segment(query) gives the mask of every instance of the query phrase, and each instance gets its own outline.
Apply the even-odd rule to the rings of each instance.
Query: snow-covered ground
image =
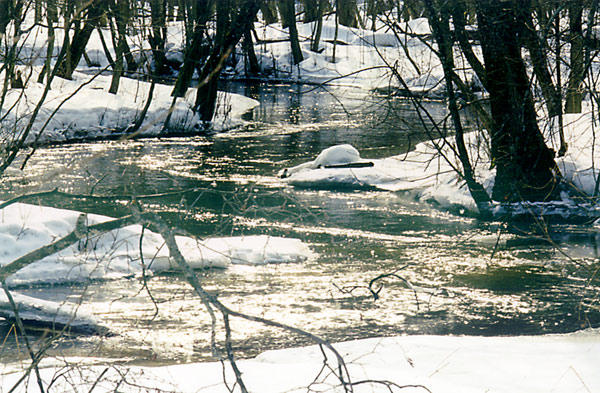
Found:
[[[344,357],[353,387],[345,391],[333,373],[339,369],[332,353],[314,346],[265,352],[253,359],[239,361],[238,365],[249,393],[306,392],[308,387],[315,392],[380,392],[509,393],[519,392],[554,393],[588,393],[600,391],[600,374],[597,369],[600,361],[600,336],[598,331],[586,330],[575,334],[520,337],[405,336],[367,339],[336,344],[335,349]],[[117,385],[120,392],[168,391],[173,392],[229,392],[235,381],[230,366],[225,366],[228,386],[223,381],[223,365],[215,362],[158,367],[83,366],[71,370],[59,364],[42,369],[41,375],[46,382],[54,379],[54,388],[63,392],[87,391],[103,371],[102,382],[96,385],[94,391],[101,392],[113,391]],[[11,387],[21,375],[20,371],[0,376],[0,386]],[[323,368],[323,354],[327,355],[328,363],[333,369]],[[29,385],[38,389],[32,375]],[[22,388],[14,391],[23,392],[28,389]]]
[[[431,36],[431,30],[426,19],[421,18],[401,23],[396,27],[410,34],[399,36],[389,28],[382,25],[375,31],[339,26],[336,34],[335,18],[331,15],[324,18],[319,52],[310,51],[311,41],[316,23],[298,23],[297,27],[304,61],[297,65],[293,65],[290,50],[290,42],[284,41],[288,36],[288,29],[282,29],[281,24],[263,25],[256,24],[257,37],[262,41],[254,46],[259,62],[266,73],[264,77],[309,83],[327,83],[331,85],[354,86],[369,89],[398,86],[398,82],[391,77],[390,66],[394,66],[414,93],[424,93],[428,91],[434,96],[445,87],[440,81],[443,74],[439,62],[423,40]],[[245,64],[241,61],[236,66],[235,75],[244,76]],[[337,45],[332,44],[337,37]],[[406,54],[410,54],[411,60]]]
[[[420,384],[435,392],[600,392],[600,335],[596,329],[575,334],[537,337],[450,337],[426,336],[378,338],[340,344],[336,347],[345,356],[354,382],[366,379],[391,381],[402,386]],[[260,62],[269,73],[266,77],[305,82],[321,82],[352,74],[349,78],[336,79],[335,83],[369,88],[386,87],[390,81],[385,61],[396,64],[409,85],[416,90],[440,89],[441,72],[437,60],[418,37],[404,37],[402,42],[390,31],[369,32],[341,27],[337,34],[336,59],[333,63],[334,24],[329,19],[324,26],[321,53],[307,50],[313,24],[299,24],[305,61],[297,66],[291,66],[289,42],[275,42],[286,37],[285,31],[276,25],[257,28],[257,35],[266,42],[255,44]],[[32,130],[29,142],[33,142],[48,119],[53,115],[39,141],[52,141],[83,137],[104,137],[133,123],[144,104],[149,87],[147,82],[122,79],[119,95],[108,94],[110,76],[100,75],[90,82],[90,72],[100,69],[82,64],[72,81],[56,79]],[[8,284],[13,286],[40,283],[74,282],[149,274],[173,268],[161,236],[145,231],[141,255],[139,248],[140,227],[132,226],[81,242],[32,264],[8,278]],[[435,141],[420,144],[406,156],[380,159],[363,158],[374,165],[355,168],[321,168],[308,166],[291,174],[286,181],[295,186],[326,187],[334,186],[375,187],[391,191],[414,190],[422,199],[435,201],[443,206],[459,206],[468,210],[477,209],[464,185],[432,145]],[[250,390],[254,392],[304,391],[317,377],[319,391],[343,391],[328,370],[319,375],[323,363],[320,348],[309,347],[268,352],[253,359],[241,361],[240,367]],[[177,239],[188,263],[197,268],[212,266],[224,268],[233,263],[300,262],[313,255],[308,247],[297,239],[258,237],[211,239],[200,242],[183,236]],[[15,204],[0,211],[0,265],[4,265],[71,232],[80,213],[23,204]],[[155,368],[132,367],[127,375],[129,384],[121,384],[118,391],[149,391],[160,388],[170,391],[226,391],[219,362]],[[569,152],[558,161],[564,175],[588,194],[593,194],[599,148],[592,148],[594,123],[590,114],[566,117]],[[21,295],[16,291],[13,298],[23,309],[22,316],[37,321],[79,324],[92,327],[102,323],[85,311],[85,305],[55,303]],[[36,83],[40,62],[21,67],[24,76],[32,75],[26,90],[10,90],[4,108],[17,104],[4,123],[3,132],[22,130],[44,87]],[[142,131],[149,134],[159,133],[171,104],[170,87],[159,84]],[[239,121],[241,115],[258,103],[244,97],[228,94],[219,101],[226,104],[215,122],[216,127],[227,128]],[[98,365],[72,379],[68,373],[58,379],[55,386],[62,391],[80,390],[86,382],[89,389],[106,367]],[[177,103],[171,123],[184,129],[200,125],[189,107],[194,97],[191,89],[190,95]],[[34,30],[25,38],[32,59],[44,59],[45,34]],[[488,191],[493,186],[493,175],[482,149],[477,149],[480,159],[475,170]],[[169,57],[181,56],[182,26],[172,25],[169,31]],[[22,376],[22,371],[11,373],[0,368],[0,391],[7,391]],[[98,36],[94,31],[89,53],[103,68],[107,63]],[[113,391],[110,380],[121,380],[116,368],[110,368],[102,383],[94,386],[94,391]],[[426,21],[420,19],[409,23],[406,28],[424,36],[430,33]],[[391,391],[384,384],[364,383],[355,387],[354,391]],[[8,298],[0,291],[0,315],[11,317]],[[41,372],[46,382],[64,370],[55,365]],[[141,56],[147,50],[146,43],[131,43]],[[403,57],[403,44],[417,62],[416,66]],[[88,215],[88,223],[106,221],[107,217]],[[480,143],[472,133],[468,142],[474,150]],[[81,92],[63,104],[63,100],[81,86]],[[401,391],[428,391],[419,386]],[[447,154],[452,164],[458,163],[453,154]],[[244,66],[240,62],[237,66],[238,76]]]
[[[437,96],[444,90],[439,62],[423,39],[432,34],[425,18],[403,23],[400,27],[409,34],[401,37],[382,25],[376,32],[340,26],[336,30],[334,18],[330,16],[324,19],[320,52],[310,51],[311,38],[316,23],[297,23],[305,61],[297,65],[292,64],[289,42],[281,41],[287,38],[288,32],[280,24],[266,25],[255,23],[256,35],[260,41],[255,44],[255,49],[262,71],[260,79],[307,83],[324,83],[369,89],[399,86],[399,82],[390,76],[390,65],[394,65],[413,92]],[[111,80],[109,63],[102,45],[99,30],[92,33],[86,52],[93,65],[82,59],[71,81],[55,78],[26,143],[38,143],[85,138],[89,139],[113,137],[134,123],[145,104],[150,86],[148,82],[123,78],[117,95],[108,93]],[[36,83],[46,57],[47,33],[44,26],[33,26],[33,17],[28,17],[22,29],[28,32],[20,37],[19,68],[26,83],[26,89],[9,89],[3,108],[2,133],[1,137],[8,140],[25,128],[37,103],[44,92],[44,84]],[[241,115],[257,105],[256,101],[239,95],[222,93],[219,99],[216,114],[211,126],[215,130],[223,130],[242,124]],[[144,135],[156,135],[162,132],[172,101],[172,86],[157,84],[149,111],[139,132]],[[195,99],[195,89],[190,88],[185,98],[177,100],[169,124],[169,131],[196,131],[205,127],[191,109]],[[171,22],[167,35],[166,56],[175,61],[183,60],[184,28],[182,22]],[[132,52],[143,68],[150,64],[152,57],[147,40],[138,35],[129,37],[128,41]],[[237,56],[238,62],[224,71],[231,78],[246,78],[244,56]],[[111,56],[115,56],[109,29],[105,28],[101,30]],[[55,57],[59,53],[64,31],[56,29]],[[78,89],[76,97],[69,97]],[[332,44],[337,36],[337,45]]]
[[[151,83],[122,77],[118,94],[112,94],[108,92],[111,82],[111,76],[99,75],[93,77],[86,73],[76,72],[71,81],[56,77],[40,112],[36,118],[26,143],[40,143],[79,139],[103,139],[121,135],[129,126],[135,123],[146,102]],[[36,83],[31,80],[26,90],[10,89],[7,95],[5,108],[13,108],[3,120],[1,130],[3,139],[11,139],[17,129],[17,136],[28,125],[35,104],[41,99],[45,85]],[[152,101],[144,121],[140,128],[139,134],[150,136],[164,133],[163,128],[172,103],[171,86],[156,84],[154,91]],[[213,122],[213,129],[218,130],[226,129],[242,124],[241,116],[257,105],[257,101],[241,96],[222,92],[218,99],[221,105]],[[177,101],[171,115],[169,132],[179,131],[186,132],[202,131],[203,125],[192,109],[195,98],[194,90],[190,90],[185,98]],[[41,69],[40,65],[29,69],[34,73],[33,78],[37,78],[37,74]],[[70,97],[77,89],[81,89],[71,99]]]

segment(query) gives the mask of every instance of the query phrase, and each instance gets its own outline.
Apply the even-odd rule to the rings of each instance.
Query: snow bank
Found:
[[[399,27],[405,33],[397,34],[384,25],[378,25],[376,31],[341,26],[336,27],[334,16],[324,16],[319,51],[311,52],[311,38],[316,28],[316,22],[306,23],[296,23],[304,61],[294,66],[289,42],[283,42],[289,38],[288,28],[283,29],[280,23],[266,25],[254,24],[257,35],[261,42],[255,43],[255,51],[265,77],[296,82],[322,83],[327,82],[333,85],[355,86],[369,89],[399,86],[398,81],[391,77],[389,65],[393,63],[412,90],[438,96],[442,87],[438,83],[443,73],[438,59],[424,41],[432,34],[426,18],[419,18],[406,23],[400,23]],[[232,77],[245,76],[246,65],[241,60],[231,72]],[[427,79],[420,76],[424,74],[431,74]],[[405,53],[410,53],[411,60]]]
[[[144,230],[140,248],[141,226],[134,225],[100,235],[94,235],[54,254],[29,264],[6,279],[8,285],[13,287],[36,284],[60,284],[78,282],[87,282],[94,279],[111,279],[179,269],[170,256],[162,237],[150,231]],[[194,269],[212,267],[225,268],[231,264],[256,265],[270,263],[286,263],[301,262],[313,256],[309,246],[297,239],[264,236],[214,238],[201,241],[186,237],[177,237],[176,241],[187,263]],[[5,266],[30,252],[64,237],[74,230],[80,212],[17,203],[0,210],[0,267]],[[19,308],[22,319],[31,324],[58,327],[68,325],[79,331],[99,331],[96,322],[92,315],[71,304],[43,300],[14,293],[13,297]],[[14,315],[4,291],[0,291],[0,318],[13,319]],[[109,217],[89,214],[86,219],[88,225],[109,221]]]
[[[459,207],[473,211],[477,211],[477,207],[463,182],[459,180],[452,168],[460,166],[458,162],[446,162],[437,152],[435,145],[444,145],[438,141],[419,143],[413,151],[405,155],[380,159],[360,160],[371,162],[373,166],[358,168],[330,168],[315,166],[313,161],[280,172],[280,176],[290,174],[282,180],[293,186],[302,187],[332,189],[341,188],[373,188],[390,191],[408,191],[415,192],[419,198],[436,203],[444,207]],[[490,190],[493,183],[493,175],[490,170],[482,167],[477,169],[488,176],[482,181]],[[443,149],[446,157],[453,157],[450,148],[447,144]],[[476,142],[476,134],[469,134],[469,141],[473,146]]]
[[[372,162],[374,166],[359,168],[329,168],[318,164],[318,159],[278,172],[284,182],[293,186],[330,189],[343,188],[373,188],[391,191],[412,191],[422,200],[433,202],[444,208],[461,209],[477,213],[478,209],[464,181],[459,178],[454,168],[463,168],[455,153],[454,138],[448,138],[447,142],[441,139],[417,144],[414,150],[404,155],[380,159],[360,160]],[[596,168],[600,158],[600,147],[594,139],[594,133],[598,125],[590,110],[583,114],[564,116],[564,132],[568,148],[566,156],[555,159],[565,180],[586,195],[590,196],[594,195],[597,179],[600,174]],[[553,201],[549,203],[491,204],[490,211],[494,216],[522,216],[534,214],[563,218],[592,217],[600,217],[600,209],[596,206],[573,201],[564,195],[562,201]],[[489,168],[490,159],[482,137],[478,132],[465,134],[465,142],[470,152],[470,158],[478,157],[478,161],[473,165],[478,180],[490,195],[494,184],[495,170]],[[549,121],[549,143],[557,152],[559,148],[556,138],[557,132],[553,129],[555,118]],[[320,156],[327,152],[329,148],[323,151]]]
[[[121,135],[128,127],[134,124],[146,102],[150,87],[150,83],[122,77],[118,94],[108,93],[111,81],[111,76],[99,75],[86,85],[92,76],[75,72],[73,80],[56,78],[28,137],[27,143],[40,142],[57,142],[67,140],[109,138]],[[24,130],[30,120],[34,107],[43,95],[44,85],[32,82],[42,68],[37,66],[32,68],[34,74],[25,91],[27,99],[21,99],[22,89],[9,89],[4,108],[14,107],[2,122],[2,138],[9,139],[16,130]],[[172,103],[171,86],[156,84],[152,101],[139,133],[145,136],[157,135],[165,132],[163,128]],[[221,93],[219,99],[222,105],[213,122],[213,129],[218,130],[227,129],[242,123],[240,116],[259,104],[254,100],[238,95]],[[186,97],[177,101],[171,115],[169,131],[196,132],[203,130],[203,124],[193,110],[195,95],[192,88]],[[65,100],[82,85],[81,90],[71,99]]]
[[[600,374],[596,371],[600,360],[600,333],[596,329],[573,334],[530,337],[462,337],[440,336],[409,336],[367,339],[334,344],[347,363],[355,393],[400,391],[375,382],[358,382],[365,381],[385,381],[405,387],[402,392],[491,393],[543,393],[556,392],[567,393],[600,391]],[[117,385],[120,392],[134,392],[153,390],[188,392],[228,392],[229,387],[223,383],[221,363],[199,363],[154,368],[146,367],[127,367],[127,383],[121,380],[124,371],[117,366],[109,368],[99,366],[68,372],[64,369],[47,368],[42,370],[42,378],[48,382],[58,371],[63,374],[54,381],[54,389],[66,392],[79,391],[92,385],[101,372],[105,372],[102,383],[95,386],[95,391],[112,391]],[[323,356],[319,346],[265,352],[253,359],[238,361],[248,391],[257,393],[294,392],[305,392],[310,384],[313,391],[344,392],[339,382],[329,371],[323,373]],[[20,372],[1,376],[0,385],[9,387],[19,378]],[[335,359],[330,352],[326,351],[330,364],[337,370]],[[234,384],[233,373],[227,368],[227,378],[230,385]],[[26,392],[24,387],[17,392]]]
[[[133,225],[101,235],[95,235],[55,254],[30,264],[8,278],[9,285],[74,282],[139,275],[146,269],[151,273],[178,268],[172,260],[161,236],[147,230],[143,232],[141,254],[140,245],[141,226]],[[176,237],[177,242],[188,264],[195,269],[210,267],[224,268],[232,264],[245,264],[252,265],[272,263],[302,262],[313,255],[306,244],[297,239],[262,236],[214,238],[201,241],[185,237]],[[18,203],[11,205],[0,211],[0,267],[5,265],[29,252],[65,236],[74,230],[79,212]],[[109,217],[91,214],[86,216],[88,225],[109,221]]]
[[[35,326],[43,328],[61,329],[67,327],[69,331],[84,333],[99,333],[104,331],[105,329],[101,327],[96,319],[90,312],[85,310],[85,306],[68,303],[59,303],[40,299],[16,293],[10,293],[18,309],[19,316],[26,326]],[[15,320],[15,315],[5,291],[0,290],[0,317],[10,320]]]

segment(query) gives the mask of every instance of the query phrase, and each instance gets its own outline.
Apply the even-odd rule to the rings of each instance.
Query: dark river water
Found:
[[[426,139],[419,117],[409,101],[384,98],[353,89],[317,89],[307,86],[232,85],[228,89],[257,99],[262,104],[246,116],[248,125],[225,133],[195,137],[73,144],[40,149],[29,161],[23,174],[8,173],[0,185],[0,199],[57,187],[72,193],[106,195],[143,195],[196,188],[193,192],[143,201],[144,207],[160,211],[172,224],[200,237],[260,234],[301,238],[319,256],[304,263],[260,266],[234,266],[228,269],[199,272],[203,285],[234,309],[293,325],[336,341],[381,335],[422,334],[515,335],[567,332],[591,326],[600,327],[598,267],[598,227],[555,224],[546,236],[532,224],[511,225],[458,215],[417,200],[413,194],[376,191],[295,189],[280,182],[277,171],[313,158],[323,149],[334,144],[351,143],[367,158],[382,158],[407,152],[416,142]],[[50,349],[51,356],[86,356],[116,361],[155,364],[200,360],[209,358],[210,321],[203,306],[182,277],[175,273],[149,277],[146,289],[140,279],[99,280],[85,285],[42,286],[17,289],[28,295],[55,300],[83,298],[111,333],[107,337],[74,335],[61,338]],[[307,344],[301,337],[249,322],[233,320],[234,340],[240,356],[252,356],[265,349]],[[114,216],[129,214],[125,199],[114,197],[103,201],[48,197],[30,202]],[[27,353],[10,338],[0,348],[2,360]],[[446,116],[442,103],[424,103],[438,122]],[[373,284],[379,298],[375,299],[368,289],[369,281],[387,272],[396,274]],[[10,325],[0,323],[0,333],[9,338]],[[43,341],[46,336],[34,333],[32,339]]]

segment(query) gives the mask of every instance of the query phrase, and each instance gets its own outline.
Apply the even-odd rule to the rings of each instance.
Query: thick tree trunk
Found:
[[[247,60],[246,67],[246,73],[252,75],[256,75],[260,74],[261,69],[255,52],[252,37],[252,32],[249,30],[244,33],[243,44],[243,49]]]
[[[276,4],[271,0],[260,0],[260,8],[264,21],[268,25],[273,24],[278,22],[277,9]]]
[[[304,23],[314,22],[319,19],[319,4],[320,0],[302,0],[304,8],[304,20],[303,18]]]
[[[0,34],[2,35],[6,34],[6,29],[8,25],[11,21],[21,17],[21,13],[24,4],[23,0],[0,0]]]
[[[326,0],[319,0],[317,12],[318,16],[317,21],[314,32],[312,38],[311,47],[311,51],[315,52],[319,52],[323,25],[323,16],[325,5]]]
[[[537,124],[536,114],[530,89],[530,83],[521,54],[521,46],[518,40],[519,32],[522,28],[516,15],[517,9],[526,6],[525,0],[501,0],[495,1],[477,0],[478,11],[479,31],[487,78],[487,84],[493,123],[490,131],[492,161],[496,168],[496,178],[492,198],[497,201],[507,201],[511,202],[524,200],[539,201],[556,198],[556,181],[557,171],[552,152],[547,148]]]
[[[215,46],[220,46],[224,43],[225,36],[231,28],[231,22],[232,24],[231,15],[232,9],[234,5],[233,0],[216,0],[216,21],[217,23],[216,38],[217,36]]]
[[[244,33],[252,28],[259,6],[257,0],[242,0],[237,14],[229,32],[225,35],[224,40],[221,46],[214,47],[208,59],[202,68],[200,73],[195,104],[195,109],[199,114],[202,121],[211,121],[213,117],[216,106],[217,86],[218,79],[228,57],[232,52]]]
[[[174,88],[171,94],[174,97],[184,97],[191,82],[194,72],[199,66],[200,61],[204,54],[203,48],[203,41],[205,37],[206,29],[206,24],[211,15],[211,11],[213,4],[213,0],[201,0],[197,2],[199,7],[194,24],[194,31],[191,37],[190,43],[186,50],[183,63],[179,71],[177,80]]]
[[[167,64],[165,52],[166,34],[166,7],[165,0],[150,0],[151,22],[151,31],[148,39],[152,50],[154,62],[154,75],[165,75],[169,72],[169,68]]]
[[[398,2],[399,6],[399,14],[401,14],[404,20],[407,21],[418,18],[423,16],[424,11],[423,0],[406,0],[402,3]],[[402,7],[399,5],[402,4]]]
[[[357,7],[356,0],[337,0],[337,7],[336,12],[338,16],[340,24],[344,26],[354,28],[358,27],[357,11]]]
[[[289,29],[290,42],[291,46],[293,61],[294,64],[298,64],[304,60],[299,42],[298,33],[296,23],[295,8],[295,4],[294,0],[279,0],[279,7],[282,20]]]
[[[111,81],[111,85],[109,89],[109,93],[116,94],[118,91],[120,80],[124,70],[124,57],[126,45],[126,29],[128,21],[129,3],[127,0],[116,0],[115,8],[113,12],[116,25],[116,31],[112,26],[112,22],[108,22],[111,24],[111,33],[113,37],[113,44],[116,43],[115,48],[115,61],[113,71],[113,77]]]
[[[569,17],[569,24],[570,32],[569,36],[570,46],[570,71],[566,96],[565,109],[565,113],[581,113],[582,109],[582,85],[584,77],[584,65],[582,24],[583,4],[583,0],[571,0],[568,7]]]

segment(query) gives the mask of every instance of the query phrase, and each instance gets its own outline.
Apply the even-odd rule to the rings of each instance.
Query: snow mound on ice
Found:
[[[25,266],[7,279],[8,285],[55,284],[74,282],[84,282],[95,279],[107,279],[155,273],[178,268],[172,259],[161,235],[142,229],[141,225],[132,225],[106,233],[92,236],[54,254]],[[256,236],[216,238],[201,240],[180,236],[176,237],[176,241],[187,263],[193,268],[197,269],[210,267],[225,268],[232,264],[242,264],[255,265],[273,263],[301,262],[313,256],[309,247],[298,239],[281,238],[260,235]],[[0,210],[0,267],[8,264],[20,257],[65,236],[74,230],[80,212],[17,203]],[[108,221],[110,217],[88,214],[86,224],[91,225]]]
[[[98,333],[105,330],[99,326],[95,317],[81,306],[76,304],[68,303],[61,303],[44,300],[16,293],[12,293],[11,295],[18,309],[19,316],[23,322],[29,326],[37,326],[45,328],[61,329],[68,326],[71,331],[91,333]],[[10,320],[15,320],[15,315],[7,296],[3,290],[0,290],[0,317]]]

